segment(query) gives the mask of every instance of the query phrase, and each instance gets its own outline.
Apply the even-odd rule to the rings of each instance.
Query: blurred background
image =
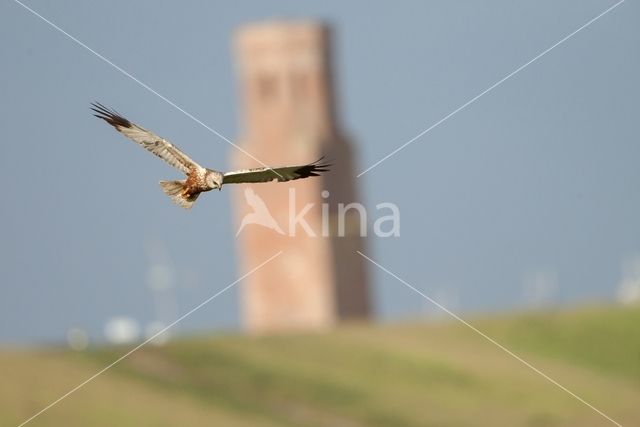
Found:
[[[400,236],[378,237],[371,233],[359,243],[366,254],[425,294],[470,321],[623,425],[639,423],[640,373],[640,237],[639,148],[635,126],[640,74],[638,4],[625,2],[378,166],[355,176],[616,3],[598,0],[555,2],[407,2],[376,5],[363,2],[57,2],[29,1],[26,5],[229,140],[244,144],[246,101],[236,39],[239,29],[258,22],[326,22],[332,30],[328,68],[336,125],[350,146],[350,158],[340,175],[353,188],[374,222],[379,203],[394,203],[400,210]],[[236,166],[236,148],[16,3],[10,0],[0,3],[0,126],[2,130],[0,235],[0,424],[17,425],[259,264],[241,259],[253,240],[237,241],[239,189],[204,195],[190,213],[171,205],[156,183],[179,175],[90,115],[89,102],[99,101],[173,142],[204,165],[225,170]],[[34,425],[399,425],[601,425],[609,421],[455,321],[426,299],[366,261],[367,308],[361,321],[333,327],[340,316],[309,328],[283,328],[271,334],[247,336],[240,285],[232,287],[92,383],[32,421]]]

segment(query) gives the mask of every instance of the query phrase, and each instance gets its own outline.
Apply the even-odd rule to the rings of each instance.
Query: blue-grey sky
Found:
[[[640,5],[627,1],[357,180],[373,215],[377,202],[394,202],[401,210],[401,238],[368,239],[369,255],[412,284],[463,313],[522,307],[530,296],[522,287],[534,277],[551,284],[546,300],[562,304],[614,298],[624,260],[640,251],[640,176],[637,125],[640,66]],[[97,99],[171,140],[203,163],[225,168],[232,147],[11,0],[0,1],[0,127],[2,131],[0,226],[0,342],[49,342],[63,339],[69,327],[83,327],[99,340],[105,320],[114,315],[132,316],[144,324],[154,319],[154,298],[146,283],[152,248],[162,248],[175,274],[175,315],[182,314],[237,278],[229,191],[207,195],[188,213],[171,205],[156,183],[177,174],[89,115],[88,103]],[[277,18],[320,18],[335,27],[335,68],[342,126],[355,142],[361,171],[610,7],[613,1],[444,1],[383,3],[330,1],[138,2],[28,1],[24,3],[230,139],[239,136],[237,88],[231,46],[232,33],[240,24]],[[372,269],[376,309],[382,319],[408,317],[432,312],[427,302],[379,270]],[[177,331],[237,328],[237,291],[233,289],[183,321]]]

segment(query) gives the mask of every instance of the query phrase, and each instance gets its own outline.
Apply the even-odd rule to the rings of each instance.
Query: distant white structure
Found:
[[[84,329],[78,328],[70,328],[67,333],[67,342],[70,348],[76,351],[81,351],[86,350],[89,344],[89,338],[87,333]]]
[[[640,304],[640,254],[634,254],[623,261],[622,266],[622,276],[617,289],[617,297],[618,301],[625,305]]]
[[[523,298],[525,306],[529,308],[539,308],[551,304],[558,288],[558,276],[556,272],[548,269],[541,269],[529,272],[524,275],[522,283],[523,291]]]
[[[126,344],[131,343],[139,339],[140,335],[140,326],[136,320],[125,316],[119,316],[108,319],[105,325],[104,332],[105,337],[110,344]]]

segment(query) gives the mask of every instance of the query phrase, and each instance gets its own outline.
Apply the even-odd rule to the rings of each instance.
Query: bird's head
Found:
[[[224,177],[222,173],[212,170],[207,170],[206,177],[205,175],[206,183],[207,185],[213,189],[216,189],[221,190],[221,189],[223,182],[223,177]]]

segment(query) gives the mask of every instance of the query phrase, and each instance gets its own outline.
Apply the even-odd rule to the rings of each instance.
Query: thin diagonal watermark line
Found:
[[[34,10],[18,0],[12,0],[16,3],[49,25],[53,28],[66,36],[77,44],[90,52],[138,84],[193,120],[249,157],[282,178],[282,175],[261,161],[220,133],[206,124],[178,105],[155,90],[122,68],[81,41],[57,25]]]
[[[67,392],[32,416],[21,423],[18,427],[22,427],[60,402],[84,386],[92,381],[105,372],[165,332],[169,329],[207,304],[220,295],[234,286],[245,278],[249,276],[283,253],[281,250],[236,280],[202,302],[181,316],[173,322],[114,361],[90,377]]]
[[[622,0],[607,9],[559,41],[536,56],[507,75],[486,89],[427,128],[408,141],[397,148],[357,175],[357,179],[371,170],[420,138],[465,108],[470,105],[489,92],[548,53],[552,50],[592,24],[599,19],[626,1]]]
[[[600,415],[619,427],[622,427],[622,425],[564,386],[516,354],[481,331],[427,295],[404,280],[380,264],[359,251],[355,251],[361,256],[389,275],[420,295],[452,317],[466,326],[500,349],[538,374],[553,384],[596,412]]]

